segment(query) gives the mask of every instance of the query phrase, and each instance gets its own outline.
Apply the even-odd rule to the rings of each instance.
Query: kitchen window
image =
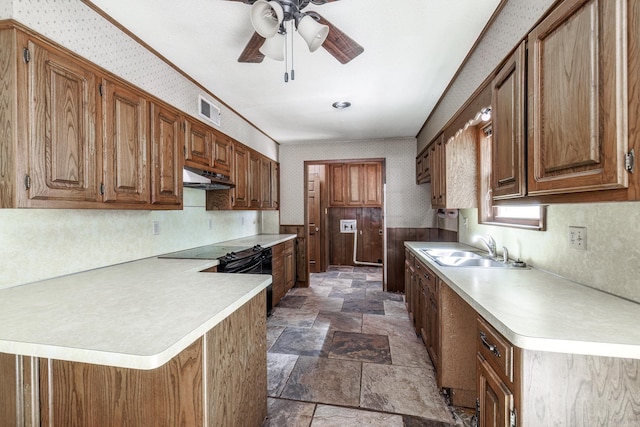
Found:
[[[491,187],[491,150],[492,146],[491,137],[492,135],[490,123],[482,127],[478,126],[479,156],[479,175],[480,173],[479,186],[480,200],[478,212],[479,218],[479,223],[491,225],[504,226],[544,231],[546,227],[546,206],[542,205],[494,205]]]

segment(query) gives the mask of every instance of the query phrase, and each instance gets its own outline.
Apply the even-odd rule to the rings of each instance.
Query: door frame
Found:
[[[386,209],[386,158],[361,158],[357,159],[304,160],[304,174],[303,178],[304,192],[304,233],[305,251],[308,250],[309,234],[307,193],[308,191],[308,174],[310,165],[322,165],[326,167],[331,164],[340,163],[350,163],[381,162],[382,166],[381,180],[382,196],[382,208],[383,240],[382,244],[383,248],[383,289],[386,290],[387,286],[387,232]],[[329,255],[328,240],[326,235],[328,218],[327,211],[329,200],[328,185],[329,175],[325,174],[326,178],[324,187],[321,191],[321,205],[322,227],[320,231],[323,256],[322,266],[328,266],[328,257]],[[310,284],[310,272],[308,259],[305,259],[306,282]]]

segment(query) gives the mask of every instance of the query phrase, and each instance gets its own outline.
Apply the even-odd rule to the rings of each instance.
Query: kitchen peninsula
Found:
[[[0,425],[103,425],[259,425],[266,416],[266,342],[265,295],[272,276],[201,272],[216,265],[218,260],[162,259],[154,257],[0,290],[0,396]],[[262,244],[270,244],[261,236],[257,236]]]

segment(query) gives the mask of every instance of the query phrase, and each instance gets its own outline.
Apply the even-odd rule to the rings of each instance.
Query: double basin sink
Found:
[[[499,261],[486,255],[471,251],[451,249],[420,249],[421,252],[441,266],[454,267],[473,267],[496,268],[526,268],[526,266],[516,263]]]

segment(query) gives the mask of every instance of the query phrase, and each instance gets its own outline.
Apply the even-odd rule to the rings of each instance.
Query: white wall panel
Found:
[[[416,185],[415,180],[415,152],[416,140],[412,138],[321,144],[282,145],[280,149],[281,203],[281,224],[294,225],[304,224],[304,161],[375,158],[386,158],[386,167],[387,227],[433,227],[436,220],[435,213],[430,207],[430,193],[428,184]]]

